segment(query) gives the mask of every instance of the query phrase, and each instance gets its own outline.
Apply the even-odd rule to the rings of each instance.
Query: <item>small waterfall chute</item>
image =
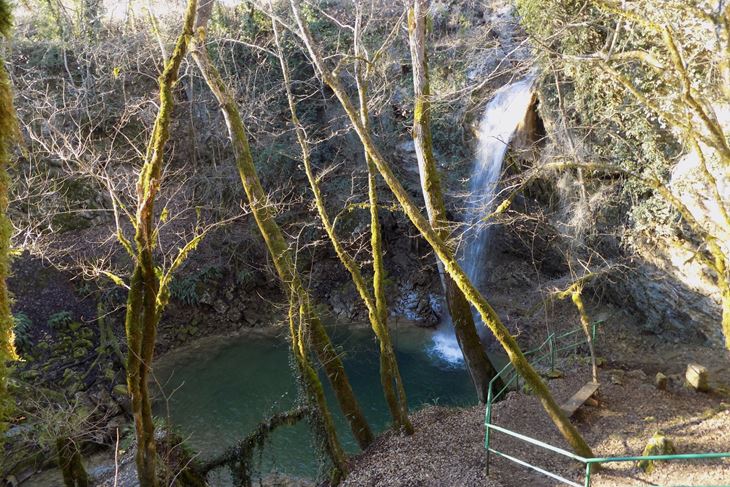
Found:
[[[536,77],[532,74],[521,80],[507,85],[499,89],[487,105],[480,122],[478,148],[470,180],[470,190],[467,200],[466,215],[464,221],[466,228],[462,236],[460,262],[471,281],[479,288],[483,285],[483,276],[488,253],[490,234],[490,224],[483,221],[484,217],[492,211],[503,164],[510,142],[527,114],[533,99],[533,89]],[[451,322],[447,319],[434,334],[430,353],[448,364],[459,365],[464,361]]]

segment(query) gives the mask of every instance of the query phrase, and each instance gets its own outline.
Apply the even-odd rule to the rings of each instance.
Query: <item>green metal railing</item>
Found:
[[[514,382],[519,389],[519,376],[509,362],[498,373],[489,384],[485,418],[485,446],[487,455],[486,470],[489,475],[490,453],[494,454],[571,486],[578,487],[590,487],[593,465],[598,464],[643,461],[702,460],[730,458],[730,452],[724,453],[677,454],[669,455],[631,456],[619,457],[587,458],[530,437],[493,424],[491,420],[493,403],[507,391]],[[581,484],[539,467],[526,461],[497,450],[490,445],[492,431],[499,432],[579,462],[585,465],[585,481]],[[529,357],[537,356],[531,362],[533,366],[549,364],[550,370],[554,370],[557,353],[569,350],[574,351],[586,342],[583,329],[579,328],[557,336],[553,333],[538,347],[524,354]],[[602,322],[594,322],[591,329],[592,339],[595,344],[597,326]],[[504,386],[494,394],[494,383],[501,378]]]

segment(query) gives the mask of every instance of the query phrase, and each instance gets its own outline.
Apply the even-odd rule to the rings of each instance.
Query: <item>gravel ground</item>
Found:
[[[428,407],[412,416],[416,432],[412,437],[386,434],[364,453],[353,459],[352,470],[344,486],[455,486],[552,487],[564,484],[532,472],[504,459],[492,456],[490,477],[485,474],[486,457],[483,447],[484,408],[452,409]],[[658,429],[674,442],[678,453],[730,452],[730,412],[719,394],[696,393],[674,382],[667,391],[656,390],[652,379],[638,369],[631,371],[601,371],[600,404],[596,407],[584,406],[572,419],[598,456],[640,455],[647,441]],[[644,473],[633,462],[608,466],[592,478],[594,487],[618,487],[656,485],[730,486],[730,460],[702,463],[688,461],[658,464],[651,476]],[[534,396],[514,392],[495,407],[494,423],[563,448],[569,449],[545,414]],[[497,449],[582,483],[584,469],[582,465],[495,432],[493,444]],[[588,379],[584,374],[572,373],[563,378],[552,380],[550,386],[559,402],[567,399]]]
[[[341,486],[461,486],[503,487],[500,482],[485,475],[486,459],[483,446],[483,431],[484,411],[480,408],[459,409],[431,406],[418,412],[411,417],[416,431],[411,437],[387,433],[378,438],[367,451],[352,460],[352,470]]]

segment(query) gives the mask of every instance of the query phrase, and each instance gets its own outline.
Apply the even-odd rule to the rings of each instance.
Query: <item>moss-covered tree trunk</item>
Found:
[[[10,152],[12,145],[18,134],[17,120],[13,102],[13,94],[9,77],[5,67],[4,60],[0,54],[0,448],[2,448],[2,441],[6,418],[12,409],[12,402],[8,394],[7,384],[8,376],[7,362],[17,358],[14,346],[13,326],[14,322],[10,306],[10,298],[7,286],[7,279],[10,273],[10,250],[12,231],[12,226],[8,216],[9,194],[11,181],[8,171],[10,163]],[[11,26],[11,7],[8,1],[0,0],[0,35],[9,37]]]
[[[423,215],[408,193],[398,180],[375,144],[369,132],[365,130],[351,101],[340,81],[326,66],[323,59],[315,45],[307,24],[302,17],[297,0],[290,0],[299,33],[316,68],[325,83],[331,88],[343,107],[352,125],[380,173],[410,220],[427,241],[444,265],[445,272],[449,274],[470,303],[477,309],[485,325],[489,327],[506,352],[510,361],[518,372],[530,386],[540,400],[545,410],[565,439],[578,454],[587,457],[593,457],[592,452],[579,433],[562,411],[539,375],[526,359],[513,336],[509,332],[494,310],[479,292],[459,265],[450,248],[439,236]]]
[[[428,0],[413,0],[413,7],[409,10],[408,21],[409,41],[411,54],[414,90],[414,119],[412,132],[418,163],[421,186],[425,205],[431,226],[435,229],[442,241],[450,243],[450,229],[440,181],[432,146],[430,88],[426,48],[426,19],[428,8]],[[455,334],[474,385],[480,402],[486,403],[489,383],[496,374],[495,368],[489,359],[478,335],[469,304],[464,295],[450,276],[445,274],[440,261],[437,261]]]
[[[570,292],[571,298],[579,314],[581,325],[585,335],[589,349],[591,360],[592,379],[594,383],[599,383],[598,375],[598,371],[594,344],[593,339],[593,334],[591,328],[590,320],[582,298],[582,286],[577,286]]]
[[[721,297],[722,301],[721,303],[722,307],[722,327],[725,340],[725,348],[730,351],[730,286],[726,285],[724,291],[723,289]]]
[[[291,287],[288,294],[289,300],[289,317],[291,346],[297,368],[302,382],[302,386],[309,404],[317,410],[318,414],[313,415],[324,441],[324,449],[333,463],[333,469],[329,479],[335,486],[340,479],[347,475],[347,466],[345,454],[339,441],[330,411],[327,404],[323,386],[316,371],[309,358],[308,336],[311,329],[312,312],[308,302],[308,296],[299,294],[295,287]]]
[[[379,342],[380,350],[380,366],[381,382],[388,405],[396,426],[408,434],[414,431],[408,415],[408,404],[404,386],[400,373],[388,326],[387,315],[387,301],[385,295],[385,271],[382,244],[382,235],[378,207],[377,170],[367,151],[363,151],[368,177],[368,199],[370,216],[371,248],[373,263],[373,291],[371,299],[374,304],[374,309],[369,309],[369,313],[375,315],[370,320]],[[362,44],[361,15],[358,14],[355,29],[354,47],[356,56],[355,67],[355,76],[359,102],[359,113],[362,124],[369,129],[370,125],[368,105],[369,70],[373,67],[374,59],[370,59]]]
[[[90,483],[88,475],[83,465],[80,451],[77,444],[71,438],[60,438],[56,440],[56,449],[59,466],[66,487],[88,487]]]
[[[718,275],[716,281],[720,290],[721,298],[721,311],[722,309],[721,320],[722,330],[725,342],[725,348],[730,351],[730,269],[728,269],[727,262],[723,255],[720,255],[718,248],[718,253],[715,257],[715,270]]]
[[[178,78],[179,67],[187,51],[188,43],[192,35],[197,0],[189,0],[185,14],[182,32],[178,38],[173,53],[167,61],[159,78],[160,104],[137,186],[137,207],[134,223],[135,228],[134,249],[127,248],[135,257],[135,266],[129,287],[125,323],[128,347],[127,368],[127,381],[131,402],[137,443],[136,464],[141,487],[156,487],[158,483],[156,468],[157,459],[151,401],[148,384],[153,357],[157,328],[165,299],[161,296],[160,278],[154,261],[155,235],[154,205],[162,177],[165,145],[169,137],[169,127],[173,106],[172,90]]]
[[[373,435],[356,399],[340,357],[331,342],[321,321],[312,308],[309,296],[301,281],[289,248],[275,219],[264,190],[256,172],[246,132],[234,98],[210,59],[205,46],[205,26],[209,13],[200,13],[198,20],[197,33],[193,51],[194,58],[209,87],[220,104],[232,142],[240,178],[254,217],[271,256],[280,279],[291,300],[296,302],[308,328],[307,333],[313,349],[323,367],[332,386],[339,404],[359,445],[364,448],[372,442]],[[324,423],[331,425],[327,431],[331,452],[339,452],[333,459],[338,467],[345,471],[344,457],[333,427],[330,418]],[[331,417],[322,397],[316,404],[326,419]],[[312,383],[317,377],[311,377]]]
[[[350,274],[353,282],[368,311],[369,321],[380,345],[380,375],[385,398],[396,428],[410,434],[414,430],[408,418],[408,407],[406,397],[385,319],[385,308],[382,284],[382,267],[376,278],[376,284],[381,295],[380,310],[363,276],[359,265],[344,248],[335,231],[334,226],[328,214],[323,196],[312,166],[309,148],[305,131],[298,118],[296,102],[291,90],[291,78],[280,40],[280,27],[275,20],[273,24],[275,40],[278,50],[288,102],[307,178],[314,196],[317,211],[326,233],[332,244],[338,257]],[[373,244],[378,253],[373,257],[382,266],[382,251],[380,247],[379,223],[377,219],[377,208],[375,208],[375,227],[373,231]],[[371,191],[371,224],[373,207],[372,198],[378,198]]]

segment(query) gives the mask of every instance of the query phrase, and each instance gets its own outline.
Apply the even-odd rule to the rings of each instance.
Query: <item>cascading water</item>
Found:
[[[520,124],[524,120],[532,99],[535,76],[530,74],[528,77],[500,88],[486,107],[480,124],[478,148],[476,159],[470,180],[470,189],[467,205],[460,263],[470,279],[479,289],[483,283],[484,269],[488,253],[490,234],[490,224],[483,220],[492,210],[498,183],[509,144]],[[460,365],[464,360],[450,320],[438,329],[433,338],[432,353],[450,365]]]
[[[480,124],[479,142],[476,162],[470,180],[470,190],[465,221],[467,229],[464,234],[464,251],[460,260],[465,271],[472,282],[479,288],[483,283],[484,265],[488,255],[487,249],[489,244],[491,223],[482,221],[493,209],[495,196],[505,156],[510,142],[520,124],[524,120],[533,96],[534,75],[505,86],[498,91],[487,106]]]

